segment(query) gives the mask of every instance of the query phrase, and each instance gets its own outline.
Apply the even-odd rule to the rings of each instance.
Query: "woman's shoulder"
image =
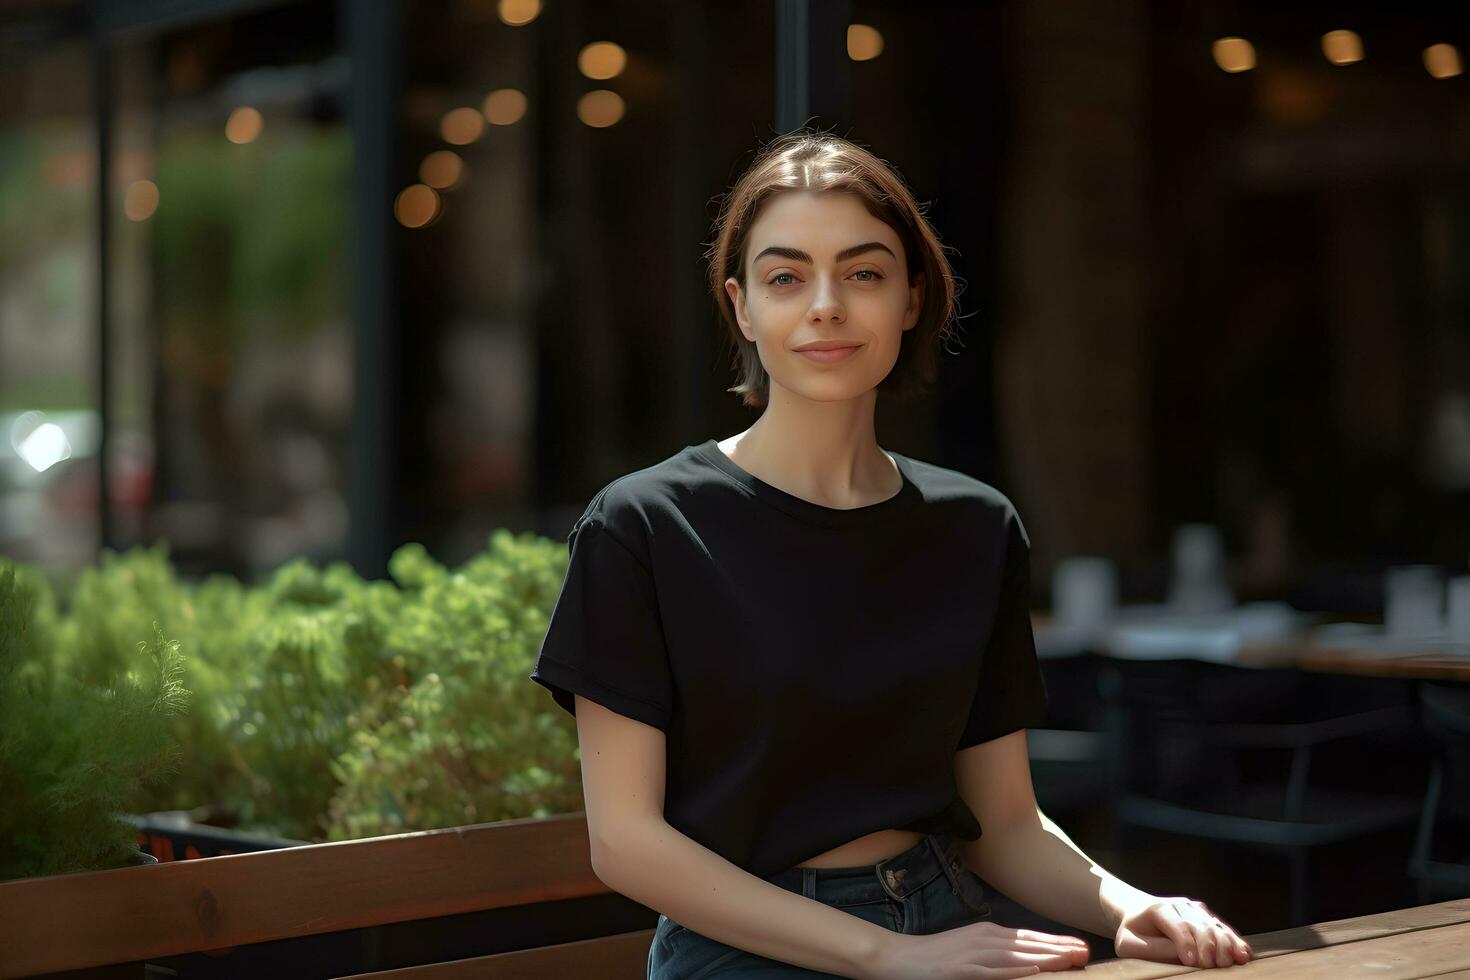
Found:
[[[935,503],[966,502],[1001,519],[1013,519],[1016,515],[1016,509],[1010,498],[998,488],[969,474],[910,456],[903,455],[908,463],[911,477],[922,492],[926,501]]]
[[[923,493],[926,502],[940,502],[945,506],[961,508],[964,514],[972,515],[985,534],[1006,542],[1006,553],[1013,556],[1026,553],[1030,547],[1030,537],[1010,497],[995,486],[963,472],[906,456],[911,474]]]
[[[692,481],[699,477],[699,469],[690,465],[687,447],[660,461],[613,478],[594,494],[574,526],[574,531],[586,524],[595,524],[626,540],[644,537],[658,523],[661,515],[676,510],[681,497],[685,495]]]

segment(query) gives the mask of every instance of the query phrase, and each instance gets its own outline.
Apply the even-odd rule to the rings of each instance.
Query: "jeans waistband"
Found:
[[[931,833],[908,850],[872,865],[841,868],[793,867],[764,879],[787,890],[820,900],[839,895],[848,900],[857,899],[856,892],[871,890],[875,898],[884,896],[899,901],[925,886],[941,873],[948,875],[953,886],[960,857],[951,837]]]

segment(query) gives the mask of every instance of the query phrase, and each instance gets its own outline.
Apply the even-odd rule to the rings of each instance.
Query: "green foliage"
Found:
[[[380,700],[356,715],[351,746],[332,765],[341,786],[331,802],[331,838],[340,839],[572,811],[582,806],[575,726],[527,677],[565,573],[566,553],[561,545],[500,530],[491,536],[489,548],[452,573],[432,561],[418,545],[406,546],[395,555],[389,570],[409,597],[387,633],[386,647],[404,671],[402,695]]]
[[[279,335],[303,335],[340,313],[346,288],[347,182],[351,168],[351,139],[346,129],[309,129],[287,139],[267,138],[241,147],[219,139],[217,130],[187,130],[165,136],[158,147],[157,178],[162,193],[154,221],[159,292],[167,298],[168,330],[195,335],[206,349],[226,349],[248,333],[268,330]]]
[[[295,839],[331,840],[573,811],[583,806],[575,726],[528,676],[566,572],[565,544],[501,529],[491,535],[487,548],[454,571],[439,564],[418,544],[404,545],[390,558],[390,581],[363,581],[345,562],[318,569],[303,558],[286,563],[255,588],[218,574],[196,585],[179,581],[168,562],[166,545],[104,556],[74,582],[68,615],[60,615],[48,594],[35,649],[51,662],[29,668],[37,678],[65,674],[91,683],[137,660],[137,640],[158,624],[188,655],[192,710],[169,718],[181,750],[179,771],[168,782],[139,789],[137,811],[219,806],[235,814],[242,829]]]
[[[48,659],[59,634],[55,600],[47,583],[36,571],[0,561],[0,793],[6,801],[0,812],[0,879],[118,866],[135,852],[133,827],[117,815],[136,800],[138,789],[178,768],[179,752],[170,724],[186,708],[188,693],[182,685],[183,659],[178,649],[155,624],[130,654],[117,660],[114,670],[94,679],[61,671]]]

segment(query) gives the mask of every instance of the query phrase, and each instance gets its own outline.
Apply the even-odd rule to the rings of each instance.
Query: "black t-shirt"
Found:
[[[574,714],[574,692],[666,733],[665,817],[669,825],[751,873],[764,878],[854,839],[891,827],[977,840],[982,828],[955,788],[953,755],[962,749],[1042,722],[1048,697],[1036,657],[1028,606],[1029,538],[1005,495],[971,476],[891,452],[904,478],[899,494],[872,505],[846,510],[821,506],[765,483],[736,465],[712,439],[613,481],[596,494],[569,534],[570,564],[531,678],[549,689],[558,705]]]

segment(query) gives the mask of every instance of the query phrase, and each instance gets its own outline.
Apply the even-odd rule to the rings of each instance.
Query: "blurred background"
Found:
[[[901,169],[955,255],[965,344],[945,355],[934,396],[901,410],[879,405],[880,442],[991,481],[1015,499],[1033,535],[1040,583],[1059,556],[1097,552],[1121,563],[1124,598],[1160,594],[1172,530],[1186,521],[1219,526],[1242,594],[1373,612],[1380,568],[1405,561],[1464,564],[1470,546],[1469,107],[1457,40],[1469,15],[1444,5],[1347,3],[838,3],[782,23],[782,4],[456,0],[393,4],[8,0],[0,11],[0,550],[53,567],[89,562],[99,550],[167,538],[183,566],[252,576],[294,554],[348,558],[366,575],[409,538],[449,561],[473,552],[494,525],[560,533],[605,480],[754,420],[725,390],[732,373],[700,271],[717,201],[763,141],[807,121],[860,140]],[[808,65],[808,84],[783,83],[783,58]]]
[[[181,571],[257,579],[290,558],[343,559],[373,578],[406,540],[451,565],[475,553],[498,526],[561,538],[599,486],[690,444],[745,429],[755,418],[731,393],[732,364],[702,274],[718,198],[770,138],[808,122],[860,141],[900,169],[947,245],[960,278],[963,343],[944,354],[935,391],[919,403],[878,406],[880,444],[990,481],[1014,500],[1031,534],[1039,639],[1058,664],[1096,655],[1101,643],[1045,633],[1068,581],[1093,611],[1067,620],[1083,627],[1127,604],[1213,613],[1250,604],[1371,624],[1384,618],[1390,570],[1418,565],[1437,581],[1465,575],[1470,546],[1470,88],[1463,72],[1470,8],[1416,1],[1019,2],[444,0],[365,2],[226,0],[11,0],[0,4],[0,554],[63,572],[95,562],[100,552],[166,540]],[[1179,605],[1185,567],[1202,569],[1201,601]],[[1058,712],[1072,688],[1052,665]],[[1083,706],[1074,729],[1103,731]],[[1412,894],[1394,878],[1381,904]]]

